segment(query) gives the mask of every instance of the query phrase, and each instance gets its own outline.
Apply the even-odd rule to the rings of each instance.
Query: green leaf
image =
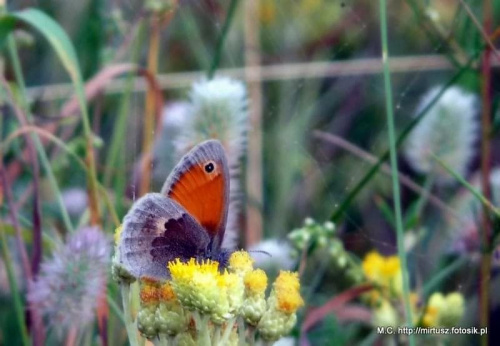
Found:
[[[18,12],[12,13],[6,16],[6,20],[10,20],[15,19],[31,26],[46,38],[56,52],[63,65],[68,72],[77,89],[82,87],[82,83],[77,56],[74,48],[69,38],[61,26],[50,17],[44,13],[36,9],[28,9]]]
[[[0,49],[4,48],[7,42],[7,38],[10,32],[14,29],[15,25],[15,19],[11,17],[3,17],[0,21]]]
[[[77,55],[73,45],[71,41],[62,27],[50,17],[41,11],[34,9],[29,9],[11,13],[1,17],[0,22],[13,20],[12,18],[19,22],[26,24],[38,31],[41,35],[47,39],[61,61],[62,64],[68,73],[74,87],[80,108],[82,119],[83,127],[88,147],[91,148],[93,139],[88,113],[82,77],[80,72],[80,68]],[[97,205],[97,193],[98,185],[95,164],[93,156],[89,154],[88,159],[88,185],[90,197]]]
[[[490,211],[497,217],[500,217],[500,210],[495,207],[492,202],[485,197],[481,192],[469,183],[467,182],[465,178],[455,171],[448,165],[438,157],[433,154],[431,154],[434,160],[451,175],[464,187],[485,207]]]

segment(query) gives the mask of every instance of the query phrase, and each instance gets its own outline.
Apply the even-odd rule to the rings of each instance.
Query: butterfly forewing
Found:
[[[194,257],[201,256],[206,253],[210,238],[194,218],[181,206],[175,201],[160,194],[150,193],[139,199],[125,217],[121,237],[121,261],[127,270],[136,277],[147,277],[159,279],[168,278],[167,263],[177,258],[184,260]]]
[[[229,174],[227,162],[221,143],[215,140],[209,140],[198,145],[185,155],[171,173],[162,189],[162,194],[178,202],[190,215],[196,219],[219,247],[223,237],[227,220],[229,192]]]

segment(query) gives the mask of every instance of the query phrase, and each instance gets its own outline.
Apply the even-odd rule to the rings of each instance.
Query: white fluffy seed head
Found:
[[[225,148],[230,164],[237,163],[243,154],[246,144],[246,135],[248,123],[247,100],[245,85],[240,81],[224,77],[217,77],[211,80],[204,80],[194,83],[190,95],[190,108],[182,129],[175,141],[179,154],[183,154],[202,141],[211,138],[219,139]]]
[[[53,252],[53,257],[43,262],[41,267],[41,271],[36,281],[30,284],[28,296],[29,302],[37,307],[48,318],[50,323],[67,327],[78,325],[84,325],[92,321],[95,314],[97,298],[106,283],[107,273],[110,257],[110,243],[101,230],[96,227],[83,227],[74,234],[70,236],[66,244],[59,244]]]
[[[240,210],[241,195],[240,190],[240,171],[241,161],[246,149],[248,125],[248,107],[246,87],[241,81],[225,77],[216,77],[210,80],[202,80],[194,83],[190,92],[188,105],[181,108],[181,116],[172,111],[174,117],[168,121],[169,116],[167,112],[164,127],[174,128],[175,136],[170,136],[178,159],[196,145],[207,139],[218,139],[224,147],[228,160],[231,175],[230,188],[230,200],[227,224],[223,247],[230,248],[234,246],[238,233],[236,229]]]
[[[424,117],[417,125],[409,135],[405,149],[406,157],[413,168],[421,174],[434,174],[437,183],[443,184],[452,183],[456,180],[440,167],[431,155],[435,155],[456,172],[462,175],[466,173],[467,167],[475,152],[478,135],[478,123],[476,119],[477,109],[477,100],[476,96],[457,87],[451,87],[445,91]],[[442,87],[435,87],[424,95],[417,110],[417,114],[434,99]]]

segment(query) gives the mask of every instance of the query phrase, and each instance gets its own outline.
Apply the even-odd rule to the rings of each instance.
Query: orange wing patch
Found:
[[[224,210],[224,191],[225,187],[223,174],[218,164],[214,171],[210,173],[205,172],[203,165],[198,164],[192,166],[182,174],[172,186],[168,196],[177,202],[189,212],[207,231],[213,238],[221,226]]]

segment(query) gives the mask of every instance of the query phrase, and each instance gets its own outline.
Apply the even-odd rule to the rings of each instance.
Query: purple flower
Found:
[[[107,271],[110,259],[110,243],[101,230],[96,227],[84,227],[71,235],[65,244],[59,244],[54,251],[52,259],[43,261],[40,274],[36,281],[31,284],[28,296],[30,302],[49,318],[51,324],[57,324],[67,327],[75,325],[80,326],[92,321],[98,296],[100,291],[106,283]]]

